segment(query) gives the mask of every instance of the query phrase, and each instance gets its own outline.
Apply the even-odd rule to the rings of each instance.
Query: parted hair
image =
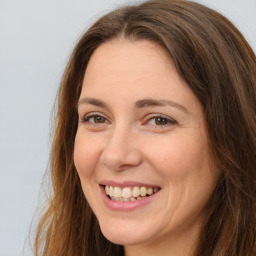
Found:
[[[74,165],[73,156],[74,142],[78,123],[77,104],[81,91],[82,83],[87,65],[95,49],[105,42],[117,38],[124,38],[131,41],[144,40],[150,40],[161,46],[167,52],[174,64],[180,76],[194,92],[202,106],[212,158],[220,172],[220,176],[213,194],[208,203],[206,221],[201,233],[196,256],[251,256],[256,255],[256,61],[255,54],[237,28],[227,19],[215,11],[195,2],[183,0],[153,0],[130,6],[122,7],[107,14],[101,18],[89,28],[79,40],[72,53],[64,73],[58,93],[56,108],[55,128],[51,151],[49,172],[52,190],[37,227],[34,248],[34,255],[57,256],[115,256],[124,254],[123,246],[114,244],[107,240],[101,233],[98,222],[83,193],[78,175]]]

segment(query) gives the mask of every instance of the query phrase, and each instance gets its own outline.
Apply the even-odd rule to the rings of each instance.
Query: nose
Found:
[[[138,147],[136,147],[136,139],[132,136],[130,132],[127,132],[119,130],[113,131],[109,137],[104,148],[100,157],[100,162],[109,169],[115,171],[120,171],[135,167],[141,164],[143,158],[141,153]]]

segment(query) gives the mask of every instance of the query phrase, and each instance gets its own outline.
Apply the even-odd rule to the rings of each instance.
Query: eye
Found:
[[[87,120],[90,121],[93,123],[105,123],[105,118],[101,116],[94,116],[92,117],[91,117]]]
[[[169,123],[167,119],[162,117],[157,117],[153,119],[156,125],[165,125]]]
[[[99,124],[103,124],[108,123],[108,120],[104,117],[100,115],[96,114],[90,114],[85,116],[84,116],[81,121],[84,123]]]
[[[157,127],[161,126],[164,127],[173,125],[177,123],[176,121],[168,117],[160,115],[156,116],[153,116],[148,119],[147,123],[150,125],[156,126]]]

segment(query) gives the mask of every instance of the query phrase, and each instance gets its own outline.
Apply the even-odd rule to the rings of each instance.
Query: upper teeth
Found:
[[[106,185],[105,188],[106,194],[110,196],[110,197],[123,198],[129,198],[134,197],[134,198],[142,196],[143,197],[147,195],[151,195],[155,193],[159,190],[159,188],[147,187],[144,186],[140,187],[123,187],[125,188],[109,186]]]

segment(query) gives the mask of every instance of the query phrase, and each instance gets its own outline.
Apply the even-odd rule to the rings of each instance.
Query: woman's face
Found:
[[[152,42],[143,40],[134,42],[123,40],[115,40],[103,44],[93,53],[86,70],[81,94],[78,105],[79,123],[75,141],[74,156],[75,165],[79,175],[84,193],[100,224],[101,229],[106,238],[115,243],[127,245],[152,244],[168,239],[197,234],[203,222],[205,206],[214,190],[218,174],[214,166],[211,162],[202,109],[198,100],[186,83],[179,77],[171,60],[161,47]]]

